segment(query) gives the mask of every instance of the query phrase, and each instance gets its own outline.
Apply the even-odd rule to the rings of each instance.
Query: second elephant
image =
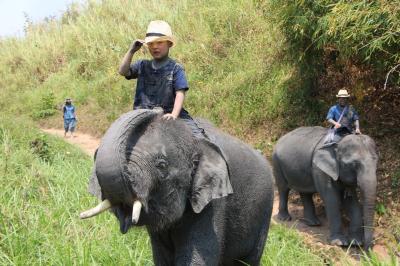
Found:
[[[323,148],[323,138],[327,133],[327,129],[320,127],[302,127],[288,133],[280,138],[274,149],[273,162],[275,177],[279,192],[279,208],[278,219],[283,220],[291,220],[287,206],[289,189],[293,189],[299,192],[304,206],[304,220],[309,225],[320,225],[319,221],[315,214],[312,195],[318,191],[323,201],[329,224],[330,233],[329,240],[331,244],[345,246],[349,244],[349,240],[356,244],[364,243],[364,248],[368,249],[372,244],[377,181],[376,170],[378,159],[374,141],[366,135],[347,135],[337,144],[336,151],[331,147]],[[350,222],[349,231],[349,238],[342,232],[341,207],[345,209]],[[358,187],[362,198],[362,207],[358,200]]]

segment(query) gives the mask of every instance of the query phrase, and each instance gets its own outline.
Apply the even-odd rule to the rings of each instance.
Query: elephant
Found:
[[[300,127],[288,133],[279,139],[272,154],[272,161],[275,179],[279,194],[279,203],[278,220],[291,220],[288,210],[288,195],[291,188],[299,192],[304,208],[304,222],[310,226],[321,225],[315,213],[313,194],[318,192],[323,202],[328,220],[330,234],[328,240],[332,245],[345,246],[350,244],[361,245],[367,250],[372,246],[373,237],[374,215],[377,182],[376,173],[378,158],[374,141],[369,136],[352,134],[344,136],[338,143],[331,147],[324,147],[323,140],[327,133],[327,128],[317,127]],[[347,237],[342,231],[342,208],[346,213],[350,221]],[[362,195],[359,203],[358,194]]]
[[[124,114],[110,126],[102,139],[96,155],[94,169],[89,186],[89,191],[102,199],[101,204],[80,214],[82,219],[94,216],[110,208],[119,221],[121,233],[125,233],[133,226],[145,226],[150,237],[153,257],[155,265],[239,265],[244,262],[250,265],[259,265],[267,237],[272,212],[273,196],[272,168],[262,154],[239,140],[221,131],[205,120],[196,120],[199,126],[205,130],[207,137],[203,138],[194,137],[189,125],[180,119],[172,120],[162,119],[162,111],[139,109]]]

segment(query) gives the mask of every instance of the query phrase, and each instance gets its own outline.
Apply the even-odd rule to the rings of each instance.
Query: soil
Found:
[[[58,136],[64,138],[66,141],[79,147],[87,154],[91,156],[93,156],[100,143],[100,139],[84,133],[79,132],[75,132],[74,137],[69,136],[69,132],[67,137],[64,137],[64,130],[60,129],[51,128],[49,129],[43,129],[41,130],[49,134]]]
[[[275,189],[274,203],[273,208],[272,221],[273,225],[278,223],[297,230],[304,237],[304,241],[307,246],[321,254],[325,255],[327,262],[331,260],[338,262],[346,261],[345,263],[349,262],[354,265],[358,265],[363,252],[358,248],[343,248],[332,246],[327,243],[327,239],[329,231],[324,209],[321,201],[318,197],[314,197],[316,208],[316,213],[322,225],[312,227],[308,226],[302,222],[303,213],[303,209],[299,195],[292,191],[289,197],[289,212],[292,217],[292,221],[283,222],[277,219],[278,208],[279,200],[277,190]],[[100,139],[84,133],[76,132],[74,137],[64,137],[64,130],[60,129],[51,128],[47,129],[42,129],[44,132],[64,138],[66,141],[79,147],[90,156],[93,156],[100,143]],[[378,239],[377,240],[373,249],[381,261],[390,261],[390,256],[384,243],[379,241],[384,234],[383,229],[378,227],[375,231],[374,239]]]

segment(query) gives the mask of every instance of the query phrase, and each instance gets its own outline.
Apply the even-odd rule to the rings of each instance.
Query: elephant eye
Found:
[[[168,165],[166,161],[164,160],[160,160],[156,163],[156,167],[161,170],[166,170],[168,167]]]

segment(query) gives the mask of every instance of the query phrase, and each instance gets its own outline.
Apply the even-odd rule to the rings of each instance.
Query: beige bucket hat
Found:
[[[171,45],[175,47],[176,41],[172,33],[171,27],[170,26],[167,22],[160,20],[154,20],[156,21],[151,21],[148,26],[145,39],[144,38],[144,43],[147,44],[156,41],[162,41],[164,40],[169,41],[173,44]]]
[[[341,89],[336,96],[336,97],[341,98],[346,98],[350,97],[350,93],[349,95],[346,89]]]

